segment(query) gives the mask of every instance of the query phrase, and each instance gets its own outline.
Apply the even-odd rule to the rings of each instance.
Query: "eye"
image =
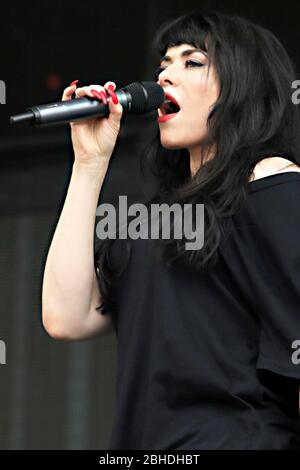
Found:
[[[193,67],[200,67],[204,65],[203,63],[202,65],[202,63],[191,60],[187,60],[185,63],[186,66],[187,64],[192,66]]]
[[[192,60],[186,60],[185,63],[185,67],[188,66],[188,67],[191,66],[192,68],[196,67],[200,67],[205,65],[200,62],[199,62]],[[160,66],[155,70],[154,75],[154,77],[157,81],[158,79],[158,77],[166,67],[160,67]]]

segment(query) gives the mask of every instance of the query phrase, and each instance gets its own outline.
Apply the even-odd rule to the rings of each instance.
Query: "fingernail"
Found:
[[[102,96],[104,104],[107,104],[107,97],[105,92],[103,91],[102,91],[98,93]]]
[[[102,100],[102,97],[98,91],[94,89],[92,89],[91,92],[96,98]]]
[[[109,93],[110,97],[111,95],[112,100],[115,105],[119,103],[119,101],[116,94],[115,94],[113,90],[112,90],[108,87],[107,93]]]
[[[114,85],[112,84],[110,84],[107,88],[113,91],[114,91]]]
[[[70,83],[69,87],[70,87],[77,83],[79,80],[74,80],[74,81]]]

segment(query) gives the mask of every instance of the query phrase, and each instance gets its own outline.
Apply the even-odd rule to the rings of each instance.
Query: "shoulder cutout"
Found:
[[[257,163],[257,164],[254,168],[253,172],[249,181],[252,181],[269,176],[280,173],[291,172],[291,171],[300,172],[300,166],[283,157],[270,157],[264,159]]]

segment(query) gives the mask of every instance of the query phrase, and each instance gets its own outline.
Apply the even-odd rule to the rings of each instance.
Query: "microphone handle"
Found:
[[[78,121],[85,120],[89,118],[100,117],[107,117],[109,114],[109,106],[98,100],[98,99],[85,96],[81,98],[34,106],[27,108],[27,112],[28,113],[11,117],[11,124],[28,121],[34,126],[41,126],[66,123],[73,121]],[[120,103],[123,107],[124,111],[130,111],[131,107],[131,95],[125,90],[119,89],[115,91]],[[111,98],[108,95],[107,99],[108,103]]]

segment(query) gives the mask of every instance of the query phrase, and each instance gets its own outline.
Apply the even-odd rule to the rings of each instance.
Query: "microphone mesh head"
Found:
[[[159,108],[163,103],[165,99],[165,95],[163,89],[160,85],[155,82],[151,81],[143,81],[141,82],[135,82],[130,84],[124,88],[128,91],[132,98],[132,104],[131,111],[132,113],[141,114],[153,111]]]

